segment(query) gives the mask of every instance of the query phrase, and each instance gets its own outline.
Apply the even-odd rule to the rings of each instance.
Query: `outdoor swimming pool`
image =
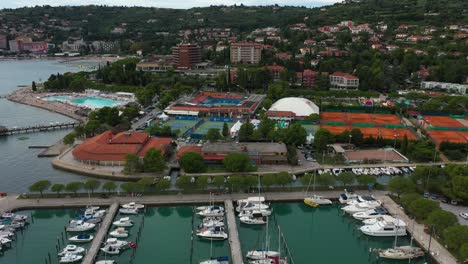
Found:
[[[236,105],[240,103],[243,99],[225,98],[213,98],[208,96],[202,103],[202,105],[213,106],[211,105],[222,106]]]
[[[51,97],[47,97],[42,100],[49,101],[69,101],[73,99],[73,97],[71,96],[49,96]]]
[[[122,102],[104,98],[91,96],[79,98],[75,98],[72,96],[61,95],[59,96],[52,96],[44,98],[43,99],[43,100],[48,101],[55,101],[68,102],[94,109],[106,107],[112,107],[120,105]]]

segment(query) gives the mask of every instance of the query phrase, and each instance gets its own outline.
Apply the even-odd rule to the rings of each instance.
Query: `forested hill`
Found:
[[[304,22],[310,27],[335,24],[343,20],[351,20],[361,23],[372,23],[383,21],[391,25],[403,23],[409,23],[419,25],[435,25],[440,26],[445,24],[458,23],[468,24],[468,1],[464,0],[363,0],[358,2],[339,4],[317,8],[265,6],[252,7],[240,5],[228,7],[224,6],[214,6],[184,10],[153,8],[129,7],[90,6],[68,7],[52,7],[48,6],[16,9],[5,9],[0,12],[1,23],[12,22],[32,24],[36,28],[44,25],[44,18],[61,21],[57,26],[67,28],[65,32],[56,29],[52,29],[59,39],[74,33],[79,33],[87,39],[100,39],[110,37],[110,30],[126,22],[128,35],[138,34],[142,38],[152,38],[155,32],[175,32],[181,29],[211,27],[225,27],[234,29],[241,33],[268,26],[281,27],[295,23]],[[62,23],[66,20],[70,23]]]

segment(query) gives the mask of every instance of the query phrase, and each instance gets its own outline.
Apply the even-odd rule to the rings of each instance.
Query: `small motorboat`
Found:
[[[83,220],[87,223],[90,223],[97,224],[101,222],[102,222],[102,217],[94,217],[86,220]]]
[[[85,218],[101,218],[106,214],[106,210],[102,210],[94,211],[88,209],[84,211],[83,216]]]
[[[346,204],[350,201],[357,199],[358,195],[354,193],[354,191],[353,190],[349,190],[345,189],[344,191],[345,191],[344,193],[340,194],[339,198],[339,202],[342,204]]]
[[[133,226],[133,221],[131,221],[129,217],[123,217],[125,218],[120,218],[120,219],[114,222],[113,221],[113,225],[117,226],[118,227],[129,227]]]
[[[197,236],[204,239],[215,240],[224,240],[228,238],[228,236],[225,232],[223,227],[215,227],[213,228],[203,228],[197,231]]]
[[[362,221],[365,225],[373,225],[379,221],[386,220],[384,221],[391,222],[396,222],[397,220],[397,219],[390,215],[382,215],[376,218],[372,218],[366,219]]]
[[[317,208],[320,204],[312,201],[311,199],[305,198],[304,201],[305,204],[311,207]]]
[[[388,259],[401,260],[405,260],[412,259],[424,256],[425,255],[424,251],[420,248],[419,247],[405,246],[398,246],[400,247],[396,247],[383,250],[382,249],[378,250],[377,250],[379,257]]]
[[[329,199],[324,198],[323,196],[314,195],[311,197],[307,197],[304,199],[304,203],[309,204],[305,201],[308,201],[312,203],[316,203],[320,205],[331,205],[332,203],[333,202]]]
[[[84,243],[92,241],[94,238],[94,236],[93,235],[85,234],[79,234],[81,235],[74,236],[69,238],[69,241],[77,243]]]
[[[212,206],[214,207],[210,207],[202,211],[198,212],[197,211],[197,215],[204,217],[219,217],[224,216],[224,208],[220,206]]]
[[[66,231],[71,232],[79,232],[88,231],[94,228],[95,228],[96,225],[93,223],[87,223],[82,220],[74,220],[70,221],[69,225],[66,229]]]
[[[229,257],[227,256],[223,256],[219,257],[215,257],[205,261],[201,261],[200,264],[229,264]]]
[[[72,263],[80,261],[83,257],[84,256],[71,254],[66,254],[66,255],[60,258],[59,263]]]
[[[7,245],[11,243],[13,241],[8,238],[4,237],[0,237],[0,246]]]
[[[107,254],[113,255],[117,255],[121,253],[120,248],[118,247],[114,247],[110,245],[106,245],[102,248],[100,248],[100,250]]]
[[[261,210],[246,211],[242,211],[239,213],[239,217],[241,217],[253,214],[261,214],[263,216],[267,216],[271,215],[272,211],[268,209],[267,210],[263,209]]]
[[[199,228],[203,228],[220,227],[224,227],[224,221],[220,220],[211,220],[207,221],[202,221],[202,222],[199,226]]]
[[[117,263],[113,260],[103,260],[95,262],[95,264],[115,264]]]
[[[125,238],[129,236],[128,231],[124,229],[126,228],[120,227],[114,230],[109,233],[112,237],[121,238]]]
[[[354,216],[352,217],[358,220],[363,220],[373,218],[377,218],[383,215],[389,214],[388,213],[388,212],[385,208],[379,207],[372,209],[363,212],[359,212],[355,213],[351,216]]]
[[[239,219],[241,223],[252,225],[261,225],[266,224],[267,221],[266,216],[262,216],[261,214],[252,214],[241,217]]]
[[[127,247],[129,244],[129,242],[123,240],[119,240],[116,238],[108,238],[104,243],[105,247],[106,246],[108,245],[116,248],[120,248]]]
[[[79,247],[75,245],[67,245],[62,251],[58,253],[58,256],[64,256],[68,254],[77,255],[79,255],[85,252],[85,249],[83,247]]]
[[[274,258],[279,256],[279,252],[275,251],[266,250],[260,249],[255,249],[257,250],[248,251],[246,257],[250,260],[262,260],[270,258]]]
[[[143,209],[145,206],[142,204],[136,204],[135,202],[131,202],[127,204],[123,204],[121,207],[127,209]]]
[[[138,214],[138,209],[134,208],[120,208],[119,211],[119,213],[124,214]]]
[[[28,218],[28,216],[24,215],[16,214],[9,212],[11,213],[6,213],[2,214],[2,218],[5,219],[7,219],[15,221],[26,221]]]

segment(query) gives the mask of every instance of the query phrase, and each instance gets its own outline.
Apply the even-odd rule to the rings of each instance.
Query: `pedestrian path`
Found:
[[[231,252],[232,262],[234,264],[243,264],[243,260],[242,256],[241,247],[238,230],[237,228],[236,217],[235,219],[234,209],[232,200],[225,200],[225,205],[227,220],[229,235],[229,240]]]

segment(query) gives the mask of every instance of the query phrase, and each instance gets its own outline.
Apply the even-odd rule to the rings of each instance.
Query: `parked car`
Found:
[[[432,194],[431,197],[433,200],[436,200],[440,197],[436,194]]]
[[[464,218],[464,219],[468,220],[468,213],[460,213],[460,215],[459,213],[460,217]]]
[[[424,198],[430,198],[430,193],[426,192],[423,194]]]

